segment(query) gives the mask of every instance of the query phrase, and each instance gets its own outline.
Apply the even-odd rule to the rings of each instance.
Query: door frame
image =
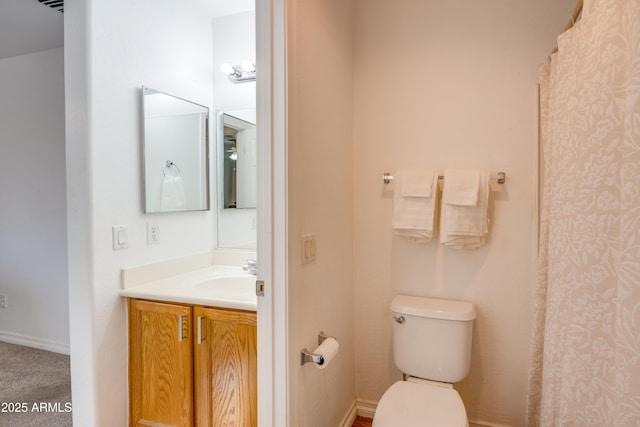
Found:
[[[289,427],[288,327],[287,270],[287,84],[286,43],[287,31],[286,0],[256,0],[256,62],[258,67],[257,82],[257,109],[258,171],[257,223],[258,233],[257,255],[259,264],[257,279],[265,282],[265,295],[258,298],[258,421],[260,427]]]

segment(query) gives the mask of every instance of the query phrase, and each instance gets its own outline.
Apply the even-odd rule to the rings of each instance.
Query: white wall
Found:
[[[69,330],[67,274],[66,200],[65,177],[63,48],[59,48],[0,60],[0,169],[0,193],[3,197],[0,212],[0,293],[7,295],[7,308],[0,311],[0,340],[34,346],[69,354]]]
[[[121,267],[129,266],[211,250],[215,241],[214,212],[194,212],[147,215],[142,214],[140,85],[145,85],[212,108],[211,18],[183,2],[167,0],[117,1],[107,2],[90,0],[65,4],[65,67],[67,91],[67,150],[69,226],[72,378],[75,425],[123,426],[127,424],[127,369],[125,301],[119,297]],[[127,224],[129,228],[129,250],[112,251],[111,226]],[[146,246],[146,222],[159,225],[160,245]]]
[[[391,353],[391,325],[389,305],[395,294],[421,295],[472,301],[477,307],[471,371],[467,379],[456,386],[465,402],[470,420],[513,426],[524,425],[536,246],[537,70],[555,45],[555,38],[566,22],[575,0],[516,1],[452,2],[448,0],[418,1],[355,0],[354,99],[355,293],[357,397],[377,402],[388,386],[402,376],[394,366]],[[391,234],[392,188],[381,183],[382,173],[421,167],[478,167],[507,174],[507,183],[491,193],[490,236],[486,246],[476,251],[458,251],[445,249],[437,243],[413,244]]]
[[[234,66],[238,65],[244,60],[256,61],[256,31],[255,12],[251,11],[219,17],[213,20],[213,54],[214,110],[232,112],[237,110],[256,109],[256,82],[233,84],[220,69],[221,64],[228,63]],[[247,208],[243,209],[218,209],[218,246],[224,248],[247,248],[254,249],[256,245],[256,209]],[[217,157],[219,148],[216,139],[212,137],[213,146]],[[215,186],[223,174],[218,173]],[[255,110],[252,122],[255,123]]]
[[[256,107],[256,82],[250,82],[239,84],[233,84],[225,74],[221,72],[220,67],[223,63],[228,63],[234,66],[239,64],[244,60],[249,60],[255,63],[256,55],[256,33],[255,12],[251,11],[219,17],[213,19],[213,69],[214,91],[214,106],[216,110],[236,110]]]
[[[353,212],[352,89],[352,25],[353,12],[351,3],[340,0],[312,0],[308,1],[291,1],[289,5],[288,80],[288,255],[289,345],[291,393],[290,400],[291,426],[320,427],[337,427],[355,400],[353,303]],[[312,351],[317,345],[317,335],[320,330],[337,338],[341,348],[331,365],[321,371],[311,365],[299,366],[300,351],[305,347]],[[300,236],[307,233],[317,233],[317,261],[301,266]]]

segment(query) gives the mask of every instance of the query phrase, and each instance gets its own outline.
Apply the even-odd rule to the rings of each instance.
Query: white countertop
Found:
[[[256,276],[247,273],[237,266],[212,265],[207,267],[127,287],[119,292],[122,297],[136,298],[170,302],[191,304],[253,311],[257,311],[257,298],[255,292],[255,286]]]

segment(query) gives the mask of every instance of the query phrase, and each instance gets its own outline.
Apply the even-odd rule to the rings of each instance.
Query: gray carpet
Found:
[[[0,342],[0,427],[72,427],[70,369],[69,356],[32,348]]]

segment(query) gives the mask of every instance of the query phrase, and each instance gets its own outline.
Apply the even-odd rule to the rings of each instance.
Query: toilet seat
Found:
[[[468,427],[468,422],[465,407],[458,393],[452,388],[442,387],[428,384],[409,381],[397,381],[384,394],[378,405],[374,416],[373,427]]]

